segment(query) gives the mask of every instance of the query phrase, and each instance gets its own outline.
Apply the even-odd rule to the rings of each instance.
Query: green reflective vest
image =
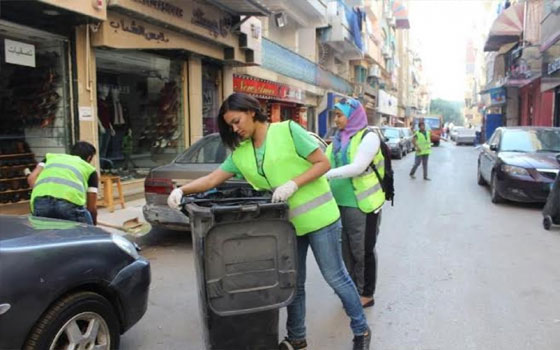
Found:
[[[364,173],[351,179],[359,209],[365,213],[370,213],[381,207],[385,201],[385,195],[378,178],[370,165]],[[364,134],[368,128],[364,128],[357,133],[352,137],[347,151],[349,163],[353,162]],[[380,147],[372,162],[376,167],[381,178],[385,176],[384,158]],[[331,166],[335,167],[336,165],[332,148],[332,143],[327,148],[326,154],[330,161]]]
[[[426,137],[423,132],[418,131],[417,130],[415,134],[416,136],[416,142],[417,146],[416,153],[418,155],[427,155],[431,154],[431,136],[429,131],[426,131]]]
[[[312,164],[304,158],[298,155],[294,144],[289,125],[290,121],[269,124],[265,143],[265,150],[262,173],[259,173],[255,152],[252,140],[244,140],[232,153],[232,160],[247,181],[257,189],[273,189],[286,183],[311,168]],[[288,200],[290,220],[295,227],[297,235],[300,236],[323,228],[335,222],[341,216],[325,176],[321,177],[299,188]]]
[[[46,155],[45,166],[38,177],[32,191],[31,200],[31,209],[33,212],[33,204],[35,199],[39,197],[48,196],[68,201],[79,206],[85,206],[86,202],[86,193],[88,185],[87,183],[91,174],[96,171],[95,167],[85,161],[79,157],[65,154],[49,154]]]

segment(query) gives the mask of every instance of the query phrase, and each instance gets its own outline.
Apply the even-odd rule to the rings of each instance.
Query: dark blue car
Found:
[[[68,221],[22,216],[0,216],[0,349],[26,349],[91,349],[106,350],[119,349],[119,336],[140,320],[146,311],[150,279],[150,263],[138,254],[134,245],[121,236],[112,234],[95,227]]]

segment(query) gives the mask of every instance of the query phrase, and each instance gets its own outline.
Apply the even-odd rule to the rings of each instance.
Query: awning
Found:
[[[233,15],[240,16],[244,15],[247,16],[268,16],[272,14],[271,10],[257,0],[208,0],[206,1],[216,6]]]
[[[484,51],[498,51],[502,45],[517,41],[522,36],[525,7],[524,2],[519,2],[502,11],[495,20],[490,29],[484,49]]]
[[[408,12],[401,0],[394,0],[392,7],[393,14],[396,20],[396,27],[400,29],[410,29],[410,25],[408,17]]]

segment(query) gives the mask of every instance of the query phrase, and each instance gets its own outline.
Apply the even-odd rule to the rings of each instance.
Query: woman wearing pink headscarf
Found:
[[[377,180],[370,166],[375,158],[378,164],[383,159],[380,153],[380,141],[378,136],[367,129],[367,117],[364,109],[360,102],[354,99],[344,99],[334,105],[335,121],[338,130],[332,143],[328,148],[326,152],[331,164],[331,169],[326,175],[331,187],[332,192],[340,209],[342,224],[342,250],[345,263],[349,273],[355,283],[360,294],[363,307],[373,306],[373,288],[369,285],[375,282],[367,277],[376,271],[369,272],[371,266],[365,266],[366,256],[365,246],[366,234],[366,221],[367,215],[377,213],[383,204],[384,198],[380,201],[380,195],[377,191],[382,191],[376,184]],[[366,183],[366,187],[358,187]]]

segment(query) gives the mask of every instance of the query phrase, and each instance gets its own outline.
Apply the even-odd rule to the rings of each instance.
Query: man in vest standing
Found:
[[[33,189],[31,196],[31,211],[34,216],[55,218],[80,222],[94,225],[97,221],[97,212],[96,207],[98,183],[98,177],[95,167],[90,164],[96,153],[95,147],[89,143],[81,141],[76,143],[71,150],[70,155],[62,154],[47,153],[45,158],[28,177],[28,182]]]
[[[416,151],[415,160],[414,164],[410,172],[410,177],[415,179],[415,172],[422,162],[423,174],[424,180],[430,181],[431,180],[428,176],[428,159],[431,152],[431,139],[430,132],[425,130],[425,124],[423,120],[421,120],[418,125],[420,129],[414,133],[413,143]]]

